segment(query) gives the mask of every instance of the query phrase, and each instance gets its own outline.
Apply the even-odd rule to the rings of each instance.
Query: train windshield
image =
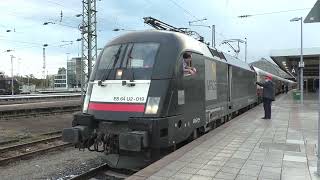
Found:
[[[155,61],[156,55],[158,51],[160,44],[158,43],[131,43],[127,44],[113,45],[105,48],[100,57],[96,71],[95,79],[113,79],[112,71],[117,69],[121,69],[131,71],[126,74],[131,74],[135,73],[134,76],[138,79],[144,79],[147,77],[140,77],[139,72],[146,72],[150,71],[151,73]],[[148,74],[147,72],[144,76]],[[128,78],[127,76],[123,78]]]

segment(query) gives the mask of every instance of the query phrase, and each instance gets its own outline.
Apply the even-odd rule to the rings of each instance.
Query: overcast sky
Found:
[[[210,25],[215,24],[217,33],[216,38],[218,49],[225,51],[231,50],[224,45],[220,45],[221,41],[233,38],[248,39],[248,62],[255,61],[262,57],[268,58],[272,49],[300,48],[300,23],[288,21],[294,17],[305,17],[317,0],[209,0],[201,0],[197,1],[191,0],[102,0],[97,2],[98,47],[102,47],[113,38],[126,32],[122,31],[115,32],[111,29],[118,28],[133,30],[151,29],[143,23],[143,17],[152,16],[177,27],[189,27],[187,22],[207,17],[207,21],[202,21],[201,25]],[[31,74],[41,77],[43,64],[42,57],[42,44],[48,44],[46,51],[47,70],[49,74],[56,74],[59,67],[66,67],[67,58],[78,56],[81,48],[79,42],[70,43],[62,41],[74,41],[82,36],[77,28],[82,19],[74,16],[82,11],[82,0],[70,0],[66,1],[60,0],[0,0],[0,71],[4,71],[9,76],[11,71],[10,55],[14,55],[14,74],[26,75]],[[304,24],[304,47],[320,47],[320,38],[319,33],[320,23]],[[211,42],[211,30],[206,27],[190,27],[204,36],[206,41]],[[297,9],[305,9],[290,12],[259,15],[259,14]],[[244,14],[258,14],[251,17],[242,19],[237,17]],[[242,46],[239,58],[244,58],[244,46]],[[56,22],[56,24],[42,25],[46,21]],[[3,52],[9,49],[14,50],[13,52]]]

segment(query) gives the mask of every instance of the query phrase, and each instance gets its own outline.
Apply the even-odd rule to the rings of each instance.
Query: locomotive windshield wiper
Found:
[[[118,50],[117,53],[111,58],[115,58],[114,61],[111,60],[106,69],[106,70],[103,75],[100,82],[107,80],[113,68],[114,68],[118,61],[120,56],[121,48],[122,50],[122,45],[121,45]],[[111,69],[110,67],[111,63],[112,64],[113,64]]]
[[[132,45],[128,55],[128,58],[126,62],[126,68],[128,68],[128,64],[130,59],[132,59],[131,55],[133,48],[134,45]],[[130,78],[130,82],[134,82],[134,78],[135,80],[134,75],[134,71],[132,67],[131,68],[132,76]]]
[[[131,77],[130,82],[134,82],[135,78],[135,73],[133,67],[132,69],[132,79]]]

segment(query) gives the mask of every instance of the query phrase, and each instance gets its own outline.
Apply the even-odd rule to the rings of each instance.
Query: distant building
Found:
[[[53,88],[55,83],[55,75],[47,75],[48,85],[49,88]]]
[[[63,67],[58,69],[58,74],[66,74],[66,69]]]
[[[67,88],[67,82],[66,73],[66,69],[64,68],[59,68],[58,73],[59,74],[54,75],[54,88]]]
[[[81,87],[81,58],[77,57],[75,58],[73,58],[67,61],[67,80],[68,88],[76,88]]]

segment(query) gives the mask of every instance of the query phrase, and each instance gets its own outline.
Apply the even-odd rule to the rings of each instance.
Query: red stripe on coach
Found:
[[[112,104],[94,103],[89,103],[89,108],[90,110],[107,111],[124,112],[144,112],[145,105],[143,103],[142,105],[136,104]]]

